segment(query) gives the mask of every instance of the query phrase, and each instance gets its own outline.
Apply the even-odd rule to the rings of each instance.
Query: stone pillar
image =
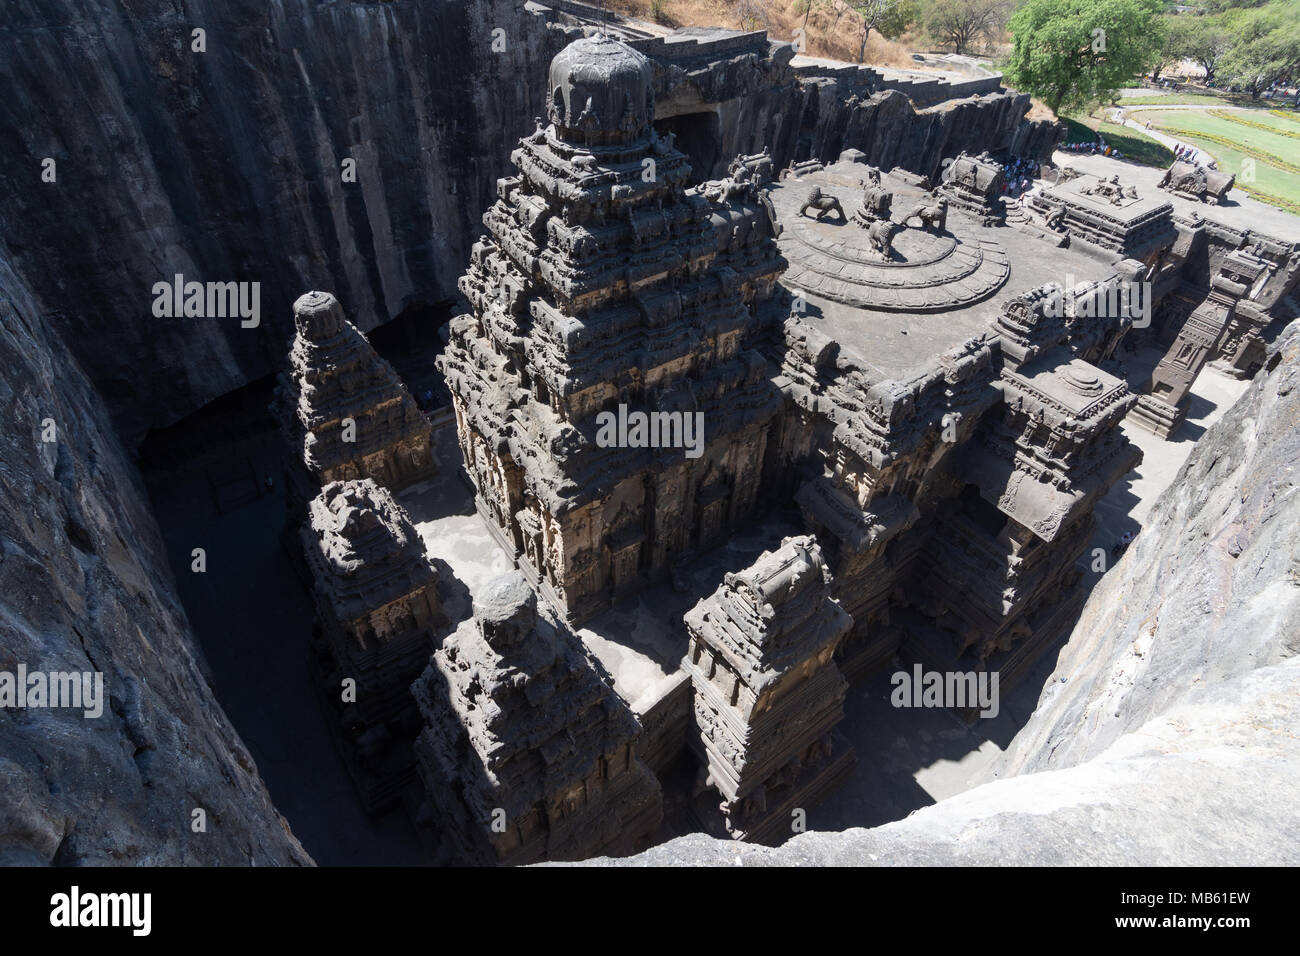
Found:
[[[1210,293],[1188,318],[1168,352],[1153,372],[1148,394],[1141,396],[1133,412],[1134,422],[1163,438],[1169,438],[1184,421],[1186,414],[1186,396],[1200,371],[1229,328],[1237,328],[1234,318],[1238,303],[1250,290],[1265,268],[1263,260],[1246,252],[1239,251],[1226,255],[1212,280]]]

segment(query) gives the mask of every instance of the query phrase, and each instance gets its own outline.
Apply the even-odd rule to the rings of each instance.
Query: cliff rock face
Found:
[[[99,708],[0,707],[0,864],[307,864],[311,861],[273,806],[247,751],[213,697],[163,554],[162,544],[140,482],[85,375],[42,321],[39,304],[0,248],[0,482],[0,692],[20,671],[103,674]]]
[[[1096,586],[1031,719],[989,773],[985,784],[874,830],[801,834],[775,850],[686,837],[656,848],[626,863],[1014,864],[1297,865],[1300,852],[1292,836],[1300,830],[1300,546],[1300,322],[1293,322],[1276,343],[1265,370],[1239,402],[1203,436],[1122,561]]]
[[[0,12],[0,147],[9,158],[0,172],[0,219],[19,266],[54,311],[50,318],[105,396],[128,441],[173,421],[218,396],[280,367],[292,329],[291,302],[304,288],[332,288],[363,331],[413,306],[450,298],[512,145],[544,111],[537,82],[565,36],[509,0],[365,3],[301,0],[197,0],[165,5],[147,0],[13,0]],[[152,285],[178,274],[191,281],[260,281],[260,326],[244,329],[237,319],[154,318]],[[40,180],[45,158],[55,160],[55,183]],[[204,29],[205,52],[195,52],[194,29]],[[355,160],[355,182],[344,182],[346,159]]]
[[[1292,323],[1275,344],[1269,364],[1235,406],[1203,437],[1118,566],[1103,579],[1089,601],[1031,720],[992,770],[1000,776],[1076,767],[1114,747],[1126,735],[1171,713],[1233,701],[1228,688],[1251,695],[1284,690],[1299,698],[1294,656],[1300,651],[1300,384],[1300,323]],[[1253,710],[1242,703],[1239,718],[1249,720]],[[1225,741],[1234,735],[1225,721]],[[1258,715],[1263,730],[1269,716]],[[1300,709],[1294,699],[1286,710]]]
[[[938,181],[942,161],[964,151],[972,154],[1005,148],[1012,153],[1047,160],[1064,130],[1058,124],[1024,119],[1031,102],[1027,94],[1003,93],[959,99],[929,109],[915,110],[911,100],[901,92],[887,89],[848,106],[842,99],[843,93],[831,84],[810,87],[804,103],[801,122],[812,155],[832,162],[844,149],[855,148],[866,154],[865,162],[885,170],[898,166]]]

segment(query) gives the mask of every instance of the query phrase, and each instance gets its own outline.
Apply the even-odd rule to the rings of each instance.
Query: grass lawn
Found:
[[[1204,105],[1209,106],[1238,105],[1236,96],[1220,96],[1213,94],[1171,92],[1164,94],[1151,95],[1146,91],[1139,91],[1138,95],[1128,96],[1123,94],[1116,105],[1125,108],[1144,105]]]
[[[1171,130],[1170,135],[1179,135],[1173,130],[1184,130],[1191,134],[1200,133],[1211,139],[1224,139],[1244,147],[1243,152],[1257,151],[1273,155],[1287,163],[1300,164],[1300,143],[1293,137],[1286,136],[1282,129],[1262,129],[1229,119],[1230,114],[1216,116],[1204,111],[1194,110],[1170,112],[1153,110],[1140,113],[1135,119],[1140,123],[1148,119],[1158,128]],[[1269,113],[1238,113],[1241,119],[1262,124]],[[1278,123],[1287,122],[1277,117],[1270,117]]]
[[[1236,186],[1260,200],[1300,214],[1300,141],[1276,131],[1249,126],[1201,111],[1163,111],[1153,110],[1133,116],[1138,123],[1150,119],[1154,126],[1212,156],[1221,170],[1237,174]],[[1247,159],[1254,160],[1254,182],[1248,182],[1243,177]],[[1251,112],[1241,117],[1264,125],[1266,112]],[[1292,169],[1269,162],[1270,157]],[[1289,122],[1281,117],[1270,117],[1280,123]]]
[[[1281,116],[1266,110],[1252,110],[1248,112],[1239,110],[1231,111],[1224,110],[1221,118],[1240,126],[1262,125],[1278,131],[1293,138],[1300,137],[1300,114],[1296,114],[1296,119]]]
[[[1135,129],[1123,127],[1088,116],[1061,118],[1067,128],[1065,143],[1076,143],[1096,140],[1098,132],[1106,143],[1120,150],[1126,158],[1143,165],[1166,167],[1173,161],[1173,153],[1164,145]]]

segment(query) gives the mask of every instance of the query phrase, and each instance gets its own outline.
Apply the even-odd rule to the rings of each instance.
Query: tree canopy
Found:
[[[923,21],[927,32],[938,43],[952,45],[956,54],[965,54],[980,40],[988,41],[996,37],[1007,23],[1011,5],[1009,0],[929,0],[924,10]]]
[[[1286,82],[1300,75],[1300,0],[1275,0],[1259,7],[1228,10],[1217,17],[1231,39],[1218,61],[1217,72],[1257,97],[1272,84]]]
[[[1157,61],[1164,39],[1160,14],[1163,4],[1158,0],[1026,0],[1013,16],[1009,25],[1013,38],[1013,48],[1006,72],[1009,83],[1042,99],[1055,112],[1080,110],[1113,97],[1122,87]]]

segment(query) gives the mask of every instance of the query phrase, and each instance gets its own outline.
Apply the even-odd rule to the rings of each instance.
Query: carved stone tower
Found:
[[[569,860],[634,851],[655,832],[663,816],[660,783],[636,756],[635,745],[640,728],[624,702],[608,686],[573,635],[538,611],[535,594],[517,571],[494,580],[475,601],[474,615],[445,639],[412,689],[427,726],[416,742],[416,754],[428,798],[428,808],[453,855],[459,862],[513,865],[546,860]]]
[[[279,417],[290,444],[290,507],[299,510],[324,485],[337,480],[369,478],[395,491],[435,474],[436,468],[430,445],[431,426],[391,366],[375,352],[366,337],[347,320],[338,301],[329,293],[314,291],[303,295],[294,303],[296,334],[291,348],[289,373],[281,379]]]
[[[648,59],[620,42],[600,36],[576,41],[555,57],[550,69],[549,118],[511,154],[518,174],[498,181],[498,200],[483,217],[490,234],[474,245],[470,269],[459,284],[473,311],[453,320],[441,365],[452,393],[464,463],[477,488],[477,507],[500,542],[549,601],[574,621],[588,617],[618,596],[664,578],[683,553],[710,548],[754,512],[768,429],[781,404],[763,360],[749,347],[758,308],[768,299],[785,264],[772,238],[772,220],[751,177],[688,190],[686,157],[654,132],[652,71]],[[600,429],[607,416],[643,417],[647,427],[611,438]]]
[[[691,643],[683,664],[694,684],[698,746],[707,767],[707,783],[718,791],[727,829],[738,839],[766,841],[791,834],[791,810],[811,805],[846,774],[853,765],[852,749],[832,730],[842,718],[847,684],[832,659],[838,642],[852,628],[852,618],[830,597],[831,577],[814,537],[788,537],[776,551],[764,553],[750,569],[726,576],[723,586],[685,615]]]
[[[310,504],[310,524],[301,531],[308,565],[313,578],[319,628],[314,645],[317,675],[327,702],[337,713],[345,759],[367,810],[376,811],[392,804],[415,775],[411,746],[421,722],[408,687],[425,666],[442,625],[436,572],[409,517],[388,490],[369,479],[329,483]]]

